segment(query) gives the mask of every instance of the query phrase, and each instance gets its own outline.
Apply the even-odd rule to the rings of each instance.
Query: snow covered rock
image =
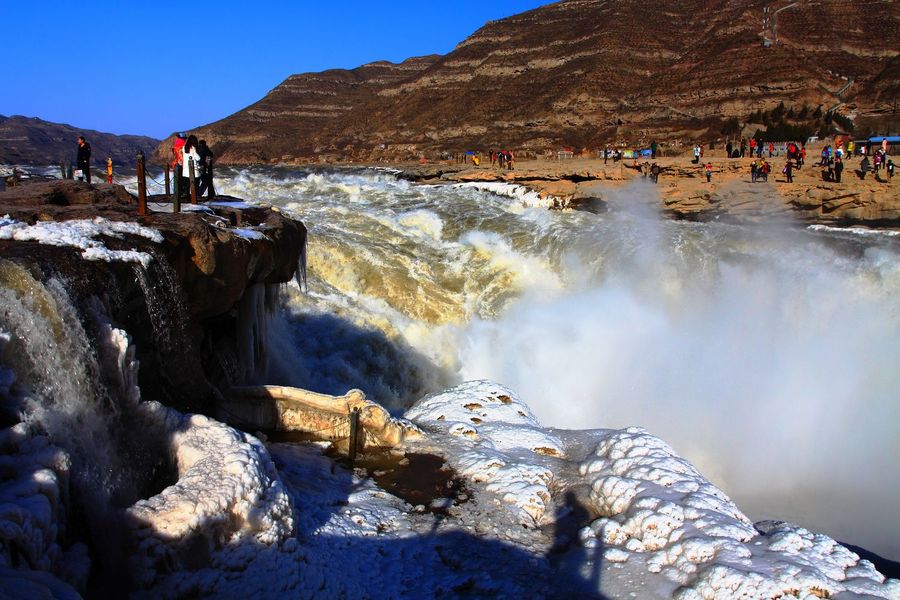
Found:
[[[659,573],[678,585],[673,596],[680,600],[724,598],[786,598],[829,597],[845,592],[880,598],[900,598],[900,581],[886,580],[869,563],[828,537],[785,523],[769,524],[757,530],[724,493],[709,482],[664,442],[637,427],[611,432],[599,442],[593,455],[582,463],[579,470],[592,486],[591,499],[601,517],[581,532],[582,542],[589,547],[604,546],[604,559],[614,563],[640,561],[650,573]]]
[[[155,496],[138,502],[127,510],[139,548],[137,555],[138,579],[148,584],[160,571],[205,565],[216,548],[251,541],[264,545],[280,543],[294,532],[292,504],[266,448],[256,438],[201,415],[185,415],[154,402],[140,405],[149,421],[155,420],[170,439],[170,448],[178,473],[178,481]]]
[[[487,490],[498,495],[517,516],[522,524],[532,526],[542,523],[551,498],[550,489],[554,476],[547,458],[563,456],[564,448],[560,439],[543,429],[529,408],[509,389],[490,381],[472,381],[425,398],[408,410],[404,416],[429,431],[445,433],[449,447],[445,457],[462,475],[473,482],[486,484]]]

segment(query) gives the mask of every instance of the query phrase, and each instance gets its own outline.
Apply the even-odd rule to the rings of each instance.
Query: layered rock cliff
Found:
[[[349,71],[293,75],[254,105],[198,131],[210,141],[222,162],[240,163],[400,158],[451,151],[502,146],[538,152],[563,146],[589,147],[616,140],[639,143],[653,139],[718,138],[726,118],[744,119],[752,112],[784,105],[835,108],[851,116],[891,113],[900,86],[897,74],[900,43],[900,8],[896,3],[871,0],[843,1],[695,0],[661,5],[634,0],[565,0],[487,24],[446,55],[411,59],[398,65],[378,61]]]

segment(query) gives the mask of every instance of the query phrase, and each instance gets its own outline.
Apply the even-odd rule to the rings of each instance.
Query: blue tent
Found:
[[[900,136],[874,136],[870,137],[868,141],[874,143],[880,143],[886,139],[889,144],[900,144]]]

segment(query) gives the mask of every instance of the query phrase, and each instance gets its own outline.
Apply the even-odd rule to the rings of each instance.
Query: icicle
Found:
[[[304,237],[303,246],[302,244],[298,267],[295,274],[295,279],[300,289],[304,294],[308,292],[307,281],[307,243],[308,237]]]

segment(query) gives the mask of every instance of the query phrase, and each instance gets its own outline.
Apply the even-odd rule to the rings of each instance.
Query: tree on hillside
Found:
[[[721,129],[721,133],[726,136],[731,136],[739,134],[741,130],[741,123],[737,117],[732,117],[724,121]]]
[[[771,115],[773,121],[777,122],[782,120],[786,112],[786,108],[783,101],[772,111]]]

